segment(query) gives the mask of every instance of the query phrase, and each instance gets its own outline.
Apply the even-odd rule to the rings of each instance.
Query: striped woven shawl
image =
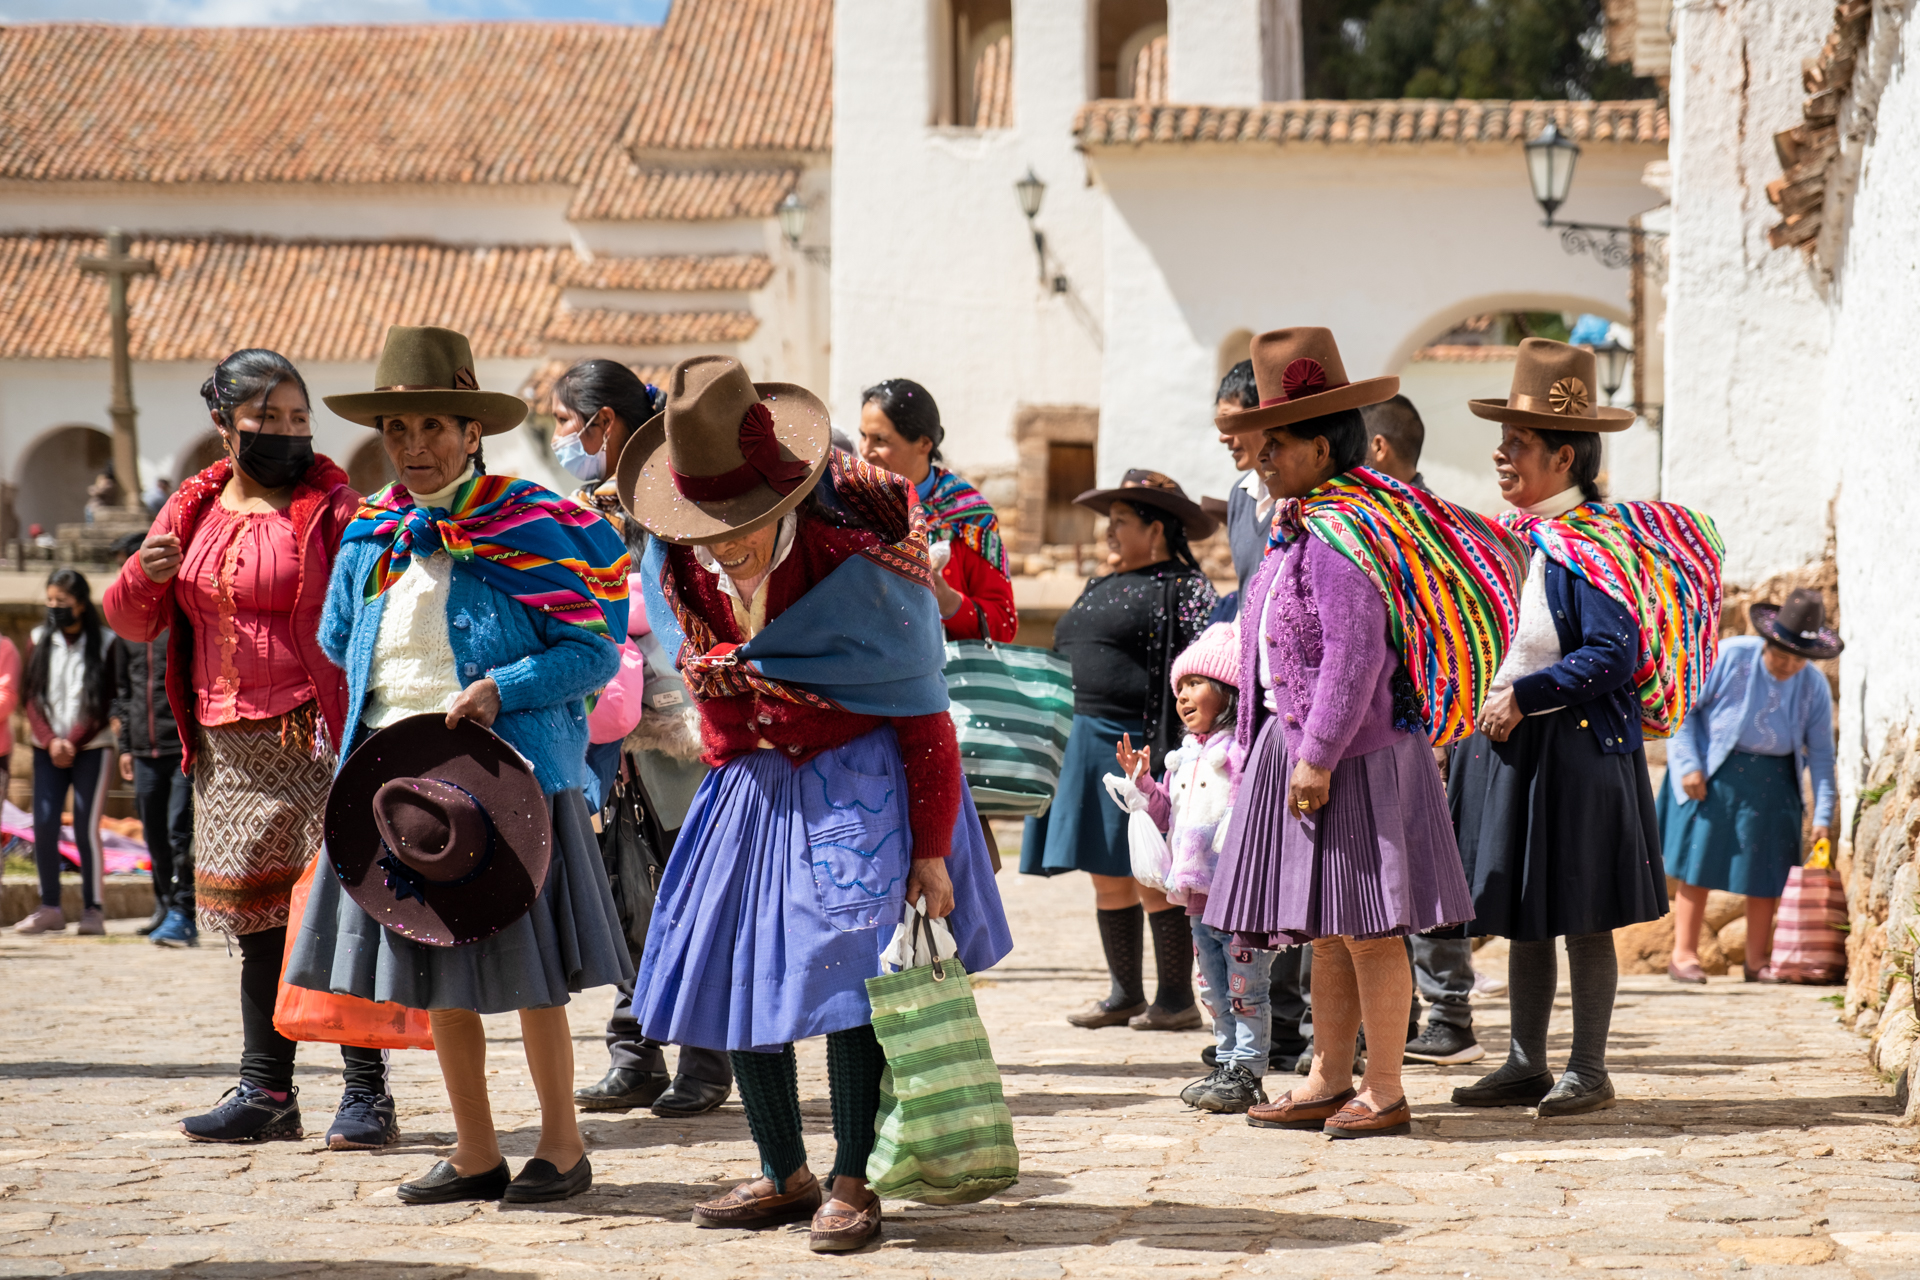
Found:
[[[975,487],[949,471],[935,467],[937,479],[928,497],[921,502],[927,512],[930,534],[935,540],[958,539],[1003,575],[1009,573],[1007,555],[994,509]]]

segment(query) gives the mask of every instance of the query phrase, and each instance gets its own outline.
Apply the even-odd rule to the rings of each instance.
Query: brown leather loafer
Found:
[[[1146,1011],[1131,1018],[1128,1023],[1130,1028],[1137,1031],[1185,1031],[1199,1029],[1202,1025],[1202,1016],[1197,1002],[1178,1012],[1167,1011],[1156,1005],[1150,1005]]]
[[[1669,978],[1676,983],[1702,985],[1707,984],[1707,978],[1698,963],[1676,964],[1670,960],[1668,971]]]
[[[1355,1098],[1349,1101],[1331,1118],[1325,1122],[1324,1131],[1330,1138],[1347,1139],[1380,1136],[1401,1136],[1410,1133],[1410,1109],[1404,1097],[1396,1103],[1377,1111]]]
[[[1247,1113],[1247,1124],[1252,1127],[1284,1129],[1319,1129],[1355,1096],[1355,1090],[1350,1088],[1332,1096],[1316,1099],[1296,1098],[1291,1090],[1271,1102],[1252,1106]]]
[[[821,1183],[809,1173],[804,1184],[796,1185],[790,1178],[788,1192],[756,1196],[751,1190],[759,1180],[740,1184],[716,1200],[697,1204],[692,1212],[691,1221],[695,1226],[752,1229],[779,1225],[809,1218],[822,1205]]]
[[[876,1198],[863,1209],[853,1210],[843,1205],[823,1204],[813,1215],[808,1247],[814,1252],[835,1253],[856,1251],[880,1235],[882,1230],[882,1213],[880,1201]]]
[[[1093,1029],[1125,1024],[1138,1015],[1146,1014],[1148,1006],[1145,1002],[1120,1008],[1109,1008],[1104,1000],[1096,1000],[1083,1010],[1067,1016],[1067,1021],[1074,1026]]]

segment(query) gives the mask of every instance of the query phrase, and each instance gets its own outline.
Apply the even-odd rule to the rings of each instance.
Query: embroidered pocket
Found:
[[[903,782],[896,772],[864,772],[880,762],[872,760],[864,742],[860,741],[824,752],[800,767],[800,784],[811,874],[820,906],[831,926],[845,933],[871,929],[898,919],[910,845]]]

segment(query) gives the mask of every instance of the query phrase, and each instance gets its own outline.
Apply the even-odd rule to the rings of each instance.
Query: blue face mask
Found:
[[[557,437],[554,442],[554,453],[559,464],[569,473],[583,482],[590,483],[602,479],[605,472],[604,453],[588,454],[585,450],[579,432],[569,435]]]

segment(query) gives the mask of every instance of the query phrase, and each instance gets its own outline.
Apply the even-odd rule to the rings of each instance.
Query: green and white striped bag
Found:
[[[933,1204],[968,1204],[984,1199],[1019,1181],[1019,1156],[997,1066],[963,966],[957,958],[946,958],[866,980],[876,1034],[885,1054],[874,1148],[866,1170],[871,1188],[881,1197]]]
[[[975,640],[947,641],[945,674],[964,772],[980,814],[990,817],[1043,816],[1056,791],[1073,714],[1072,671],[1066,658],[1050,650]]]

